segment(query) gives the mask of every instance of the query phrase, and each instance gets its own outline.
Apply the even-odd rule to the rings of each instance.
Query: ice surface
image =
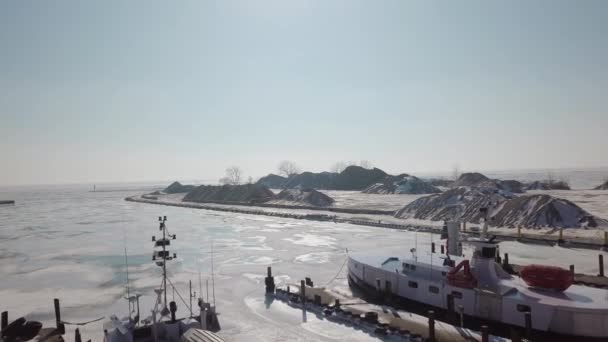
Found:
[[[69,321],[87,321],[114,313],[120,316],[126,314],[127,304],[122,298],[125,292],[124,248],[128,249],[131,292],[143,293],[142,312],[148,312],[153,288],[160,284],[160,269],[151,262],[151,235],[158,235],[157,216],[168,215],[168,230],[178,238],[170,247],[178,254],[178,260],[169,264],[170,277],[183,296],[187,298],[188,281],[192,280],[195,292],[205,294],[205,282],[210,279],[211,242],[214,249],[215,295],[223,329],[221,335],[231,341],[316,341],[375,340],[364,333],[327,322],[316,322],[309,316],[308,324],[301,324],[301,312],[275,302],[267,308],[263,301],[263,280],[267,266],[272,265],[277,284],[297,283],[307,275],[317,284],[325,285],[336,277],[327,287],[346,295],[350,293],[344,274],[337,274],[345,260],[345,251],[377,251],[402,255],[416,245],[419,251],[430,250],[431,240],[440,244],[438,235],[329,222],[319,222],[229,213],[127,202],[122,199],[137,192],[89,193],[88,187],[14,192],[7,195],[17,201],[16,206],[0,208],[0,296],[3,308],[9,311],[10,317],[26,314],[49,325],[54,325],[52,298],[61,298],[63,319]],[[501,252],[509,252],[512,263],[543,263],[566,267],[574,263],[577,272],[597,273],[597,251],[513,243],[501,243]],[[608,195],[601,191],[592,198],[576,191],[567,194],[587,201],[585,209],[605,218]],[[85,339],[102,340],[101,322],[80,327]],[[385,195],[372,195],[377,206]],[[180,312],[186,308],[175,294]],[[202,285],[198,284],[198,269],[202,274]],[[73,326],[68,326],[68,335],[73,337]],[[361,203],[368,200],[355,194]],[[409,195],[393,195],[405,198]]]

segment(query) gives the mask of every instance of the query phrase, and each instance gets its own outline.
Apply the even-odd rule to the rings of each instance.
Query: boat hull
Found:
[[[460,319],[456,309],[462,308],[466,326],[478,330],[480,325],[489,325],[494,333],[509,337],[511,328],[523,332],[525,327],[525,316],[522,307],[531,312],[533,329],[536,339],[551,341],[561,340],[594,341],[605,341],[608,336],[608,316],[601,311],[587,310],[568,310],[527,300],[523,292],[504,296],[477,289],[468,289],[453,287],[448,284],[409,277],[396,270],[390,271],[382,268],[382,265],[367,264],[360,258],[349,256],[348,267],[348,277],[350,286],[363,292],[366,298],[376,302],[383,301],[391,305],[404,308],[424,315],[428,309],[432,309],[438,312],[451,323],[459,323]],[[416,288],[407,287],[415,280]],[[437,292],[429,293],[430,288],[434,288]],[[453,294],[458,294],[456,299]]]

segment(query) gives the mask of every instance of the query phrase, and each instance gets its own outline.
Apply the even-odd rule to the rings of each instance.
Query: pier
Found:
[[[384,337],[393,336],[403,338],[409,341],[463,341],[505,341],[506,339],[489,334],[487,327],[482,327],[482,331],[478,332],[460,327],[436,320],[434,310],[428,310],[425,316],[407,312],[399,312],[391,307],[372,304],[356,298],[348,298],[330,291],[323,287],[315,287],[311,279],[307,278],[298,284],[292,284],[275,288],[271,267],[268,267],[268,275],[266,279],[266,296],[272,300],[280,300],[295,308],[302,309],[304,320],[307,314],[312,314],[322,319],[349,326],[362,330],[371,335]]]

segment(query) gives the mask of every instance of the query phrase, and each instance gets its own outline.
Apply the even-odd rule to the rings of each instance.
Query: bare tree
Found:
[[[299,173],[300,173],[300,168],[294,162],[285,160],[280,162],[277,169],[279,174],[287,178]]]
[[[454,181],[458,180],[461,174],[461,172],[458,165],[456,164],[455,164],[452,169],[452,180],[454,180]]]
[[[331,171],[335,173],[341,173],[347,166],[348,165],[344,162],[337,162],[333,164],[331,168]]]
[[[546,181],[548,184],[552,184],[555,183],[555,178],[552,172],[548,170],[546,174]]]
[[[240,167],[236,166],[231,166],[225,170],[225,177],[223,177],[218,181],[222,184],[237,185],[241,183],[242,170]]]
[[[367,160],[362,160],[359,162],[359,166],[364,168],[367,169],[372,169],[374,167],[372,163],[373,162],[371,162]]]

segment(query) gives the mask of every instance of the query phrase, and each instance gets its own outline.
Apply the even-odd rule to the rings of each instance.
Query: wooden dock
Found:
[[[351,325],[368,333],[375,336],[392,336],[405,338],[409,341],[430,341],[435,342],[448,341],[461,342],[480,341],[484,342],[495,341],[510,341],[506,338],[489,335],[487,327],[482,326],[482,332],[478,332],[435,320],[435,311],[429,310],[425,316],[403,311],[398,311],[390,307],[371,304],[356,298],[349,298],[328,290],[324,287],[315,287],[311,279],[307,278],[298,284],[289,285],[279,288],[275,288],[274,279],[272,275],[272,269],[268,267],[268,273],[265,279],[266,295],[276,300],[281,300],[293,307],[301,308],[304,313],[303,317],[310,313],[327,320],[346,325]]]
[[[357,299],[348,299],[322,288],[305,286],[304,292],[306,311],[332,321],[339,323],[356,326],[372,334],[380,336],[394,335],[408,338],[414,341],[452,341],[456,342],[485,341],[482,333],[451,325],[434,319],[433,310],[429,311],[429,315],[426,317],[412,313],[407,313],[383,306],[374,305]],[[277,289],[274,299],[285,301],[298,308],[302,307],[302,294],[299,285],[291,285],[285,288]],[[504,338],[488,335],[486,341],[508,341]]]

